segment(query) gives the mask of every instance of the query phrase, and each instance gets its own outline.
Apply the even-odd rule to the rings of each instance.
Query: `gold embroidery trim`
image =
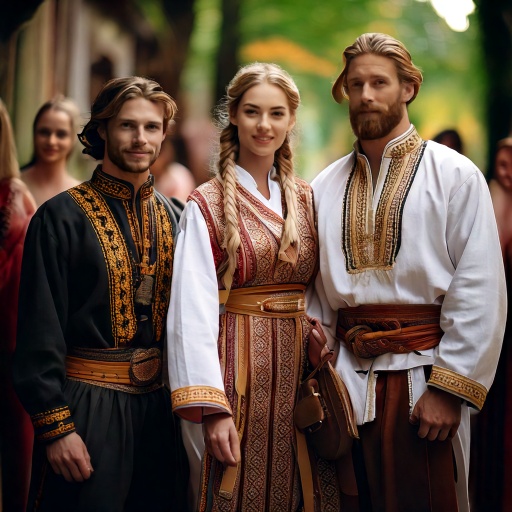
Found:
[[[71,416],[70,410],[66,407],[64,408],[58,409],[45,413],[32,416],[32,421],[34,428],[39,428],[57,422],[61,422],[67,418]]]
[[[423,154],[425,144],[414,130],[407,138],[389,149],[386,155],[392,157],[376,211],[372,211],[372,188],[369,171],[365,158],[356,151],[355,156],[356,161],[348,180],[343,202],[342,235],[342,250],[345,256],[347,273],[353,274],[371,270],[389,270],[393,268],[400,246],[403,208]]]
[[[52,439],[59,436],[64,433],[74,431],[75,427],[74,423],[65,424],[59,423],[58,427],[53,430],[37,436],[37,440],[45,440]]]
[[[488,391],[484,386],[475,381],[453,371],[437,366],[433,366],[431,375],[428,384],[432,385],[452,393],[468,401],[480,410],[484,404]]]
[[[156,218],[156,244],[157,248],[156,273],[156,279],[153,309],[153,324],[155,327],[156,339],[160,340],[162,336],[169,303],[173,266],[173,236],[171,219],[164,205],[153,198]]]
[[[119,199],[130,200],[132,196],[132,192],[130,188],[126,185],[118,181],[111,178],[102,171],[96,171],[93,176],[92,181],[94,185],[98,190],[105,194]]]
[[[103,253],[106,265],[109,283],[111,322],[115,347],[125,344],[134,337],[137,327],[134,307],[133,278],[131,258],[125,239],[112,213],[102,196],[88,183],[83,183],[67,191],[89,219],[95,231]]]
[[[177,408],[200,404],[204,406],[205,402],[213,406],[222,406],[231,413],[231,408],[224,392],[216,388],[208,386],[190,386],[185,388],[180,388],[172,392],[171,396],[173,412]]]

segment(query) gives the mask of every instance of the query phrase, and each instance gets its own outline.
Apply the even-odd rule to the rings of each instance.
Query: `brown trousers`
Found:
[[[418,426],[409,424],[409,399],[407,371],[380,372],[377,379],[376,420],[359,427],[360,450],[355,451],[355,465],[363,469],[358,471],[358,482],[361,512],[457,512],[458,508],[455,487],[456,471],[454,464],[451,440],[441,441],[430,441],[417,437]]]

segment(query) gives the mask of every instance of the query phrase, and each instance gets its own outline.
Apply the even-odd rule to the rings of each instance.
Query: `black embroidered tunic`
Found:
[[[84,349],[117,350],[156,347],[161,349],[165,334],[165,316],[168,308],[172,271],[173,240],[177,229],[177,216],[170,202],[153,188],[153,176],[149,178],[135,195],[132,184],[102,172],[100,165],[90,180],[56,196],[41,206],[31,221],[26,238],[21,277],[17,343],[14,378],[19,397],[31,416],[38,441],[51,441],[74,431],[73,411],[64,392],[66,377],[66,355]],[[132,392],[145,391],[134,387]]]

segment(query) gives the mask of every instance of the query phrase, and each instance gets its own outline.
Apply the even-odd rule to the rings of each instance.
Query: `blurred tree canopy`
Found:
[[[296,149],[298,172],[309,180],[326,165],[350,150],[354,139],[348,120],[347,105],[336,105],[330,94],[331,85],[341,69],[341,53],[362,32],[385,32],[402,41],[410,51],[414,61],[423,71],[424,81],[420,94],[409,109],[410,118],[424,138],[431,138],[442,129],[455,128],[461,133],[468,155],[489,177],[492,172],[492,154],[496,140],[509,134],[512,105],[511,1],[507,0],[475,0],[477,9],[469,17],[469,28],[462,32],[453,31],[434,10],[429,0],[324,0],[318,3],[307,0],[152,0],[113,0],[107,4],[98,0],[83,0],[96,5],[113,17],[120,16],[126,9],[141,13],[144,22],[149,24],[154,32],[153,43],[138,48],[136,73],[152,76],[177,100],[180,108],[179,125],[190,119],[211,117],[213,108],[225,91],[225,87],[240,65],[253,61],[273,61],[287,69],[295,79],[301,92],[302,102],[298,120],[300,146]],[[41,1],[30,0],[13,5],[14,13],[1,19],[0,35],[3,42],[33,13]],[[3,58],[0,67],[0,78],[8,60]],[[4,43],[2,57],[7,56]]]
[[[485,100],[488,83],[478,21],[478,10],[470,16],[470,26],[465,32],[455,32],[436,13],[429,2],[416,0],[327,0],[314,4],[309,0],[282,0],[278,3],[271,0],[195,0],[196,28],[192,37],[191,54],[187,63],[186,78],[183,83],[192,109],[211,108],[227,84],[239,65],[256,60],[276,62],[289,71],[295,79],[301,91],[303,103],[299,117],[300,132],[299,171],[309,179],[328,163],[350,150],[353,140],[348,120],[347,105],[336,105],[330,95],[331,84],[341,69],[341,55],[344,48],[363,32],[385,32],[404,42],[424,75],[424,83],[418,97],[409,109],[411,119],[424,138],[431,138],[444,128],[455,127],[460,131],[468,149],[467,153],[483,171],[487,171],[486,151],[489,141],[486,133],[487,107]],[[231,58],[225,67],[211,65],[219,62],[217,42],[226,36],[222,20],[235,9],[239,9],[239,28],[235,27],[239,40],[236,63]]]

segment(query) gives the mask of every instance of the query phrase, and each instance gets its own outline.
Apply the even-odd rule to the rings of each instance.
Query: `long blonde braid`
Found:
[[[298,89],[290,75],[276,64],[254,62],[242,67],[228,85],[226,96],[217,109],[217,116],[221,129],[219,155],[217,171],[224,188],[224,212],[226,225],[222,247],[226,252],[226,257],[217,270],[217,274],[227,290],[231,288],[237,264],[237,252],[241,243],[239,223],[239,210],[236,186],[237,182],[237,175],[235,167],[239,150],[238,129],[230,121],[230,114],[235,116],[243,94],[253,86],[266,82],[280,87],[286,93],[291,113],[294,117],[300,102],[300,97]],[[287,211],[278,259],[296,264],[298,251],[297,199],[291,147],[288,134],[285,141],[275,156],[275,165],[280,178],[282,190],[284,191]]]
[[[231,124],[222,130],[220,138],[219,168],[219,172],[224,191],[224,202],[225,228],[224,239],[222,243],[222,248],[226,250],[227,258],[220,266],[218,270],[218,275],[222,278],[224,286],[227,290],[231,289],[237,260],[237,251],[240,245],[241,241],[238,222],[238,211],[239,213],[237,194],[237,177],[235,165],[238,149],[236,133],[236,128]]]
[[[297,195],[295,185],[295,176],[293,162],[293,154],[291,148],[288,133],[282,146],[276,153],[275,165],[281,182],[281,186],[284,192],[287,211],[279,253],[279,259],[293,264],[297,263],[298,249],[296,246],[299,240],[297,210],[298,212],[297,199]],[[292,246],[293,250],[289,250]]]

